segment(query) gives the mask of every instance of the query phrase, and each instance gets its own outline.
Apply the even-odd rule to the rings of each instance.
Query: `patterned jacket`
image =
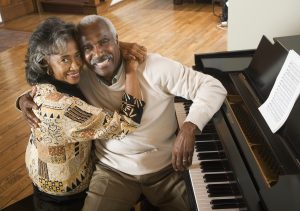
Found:
[[[77,98],[58,92],[54,86],[50,84],[41,84],[37,86],[37,92],[34,98],[35,103],[40,107],[34,112],[41,121],[39,128],[33,129],[27,146],[26,155],[26,165],[30,176],[33,182],[41,191],[54,195],[69,195],[83,191],[87,188],[92,174],[93,168],[90,155],[91,149],[91,140],[95,139],[106,140],[112,138],[116,138],[120,140],[127,134],[133,132],[140,122],[143,111],[144,102],[124,93],[120,113],[114,112],[113,114],[103,109],[94,107]]]

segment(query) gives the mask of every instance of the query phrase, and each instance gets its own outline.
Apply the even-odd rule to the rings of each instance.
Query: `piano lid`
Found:
[[[296,36],[291,36],[279,38],[275,38],[275,43],[273,44],[264,36],[263,36],[250,64],[248,68],[244,72],[244,73],[255,92],[256,92],[257,96],[262,103],[267,99],[272,88],[290,49],[294,49],[296,52],[300,52],[300,36],[298,35]],[[299,98],[298,98],[286,122],[277,133],[285,144],[289,145],[291,150],[296,155],[296,159],[300,161],[300,130],[299,125],[298,118],[300,114],[300,102]]]
[[[300,44],[299,39],[300,41],[300,35],[293,35],[295,36],[278,37],[274,38],[274,42],[275,41],[282,45],[282,47],[283,47],[288,50],[292,49],[296,51],[299,55],[300,53]]]
[[[264,102],[267,98],[275,82],[276,78],[280,71],[283,64],[288,53],[288,50],[284,48],[276,41],[274,45],[264,36],[263,36],[249,66],[244,73],[257,95],[261,102]]]

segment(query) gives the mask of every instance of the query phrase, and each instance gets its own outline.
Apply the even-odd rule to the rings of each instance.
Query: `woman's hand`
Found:
[[[30,127],[35,128],[39,127],[40,120],[39,120],[33,112],[32,109],[38,109],[38,106],[34,103],[33,98],[35,96],[36,92],[36,88],[37,87],[33,86],[31,92],[29,92],[19,97],[18,102],[17,100],[18,106],[22,112],[23,116],[26,121],[30,126]]]
[[[119,43],[121,52],[123,57],[125,60],[129,59],[129,60],[133,58],[137,60],[140,63],[144,62],[145,59],[147,54],[147,49],[143,46],[139,45],[135,43],[131,43],[123,42],[120,41]]]
[[[125,69],[126,75],[129,74],[134,73],[135,75],[139,64],[138,60],[133,57],[134,56],[130,56],[124,59],[125,61]]]

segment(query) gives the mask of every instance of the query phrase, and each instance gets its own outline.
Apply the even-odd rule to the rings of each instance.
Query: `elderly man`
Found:
[[[83,210],[89,211],[94,210],[129,210],[142,193],[150,202],[162,210],[179,211],[189,210],[186,188],[181,172],[191,164],[194,148],[194,139],[196,128],[202,130],[205,125],[222,104],[226,95],[226,91],[220,82],[211,76],[195,71],[175,61],[163,57],[157,54],[148,54],[144,62],[138,66],[138,75],[143,97],[146,104],[140,126],[134,133],[127,136],[123,140],[112,139],[105,141],[95,141],[95,150],[97,158],[96,169],[91,180]],[[119,108],[124,87],[125,77],[116,29],[108,19],[95,15],[83,17],[78,26],[81,39],[81,47],[87,66],[90,70],[83,73],[80,83],[80,89],[91,104],[113,110]],[[176,132],[178,127],[175,114],[174,101],[176,95],[193,101],[190,111],[177,136]]]

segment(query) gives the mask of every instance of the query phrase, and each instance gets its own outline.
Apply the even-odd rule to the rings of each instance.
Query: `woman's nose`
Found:
[[[76,58],[72,60],[71,66],[71,70],[79,70],[81,68],[82,64],[82,63],[81,59]]]

